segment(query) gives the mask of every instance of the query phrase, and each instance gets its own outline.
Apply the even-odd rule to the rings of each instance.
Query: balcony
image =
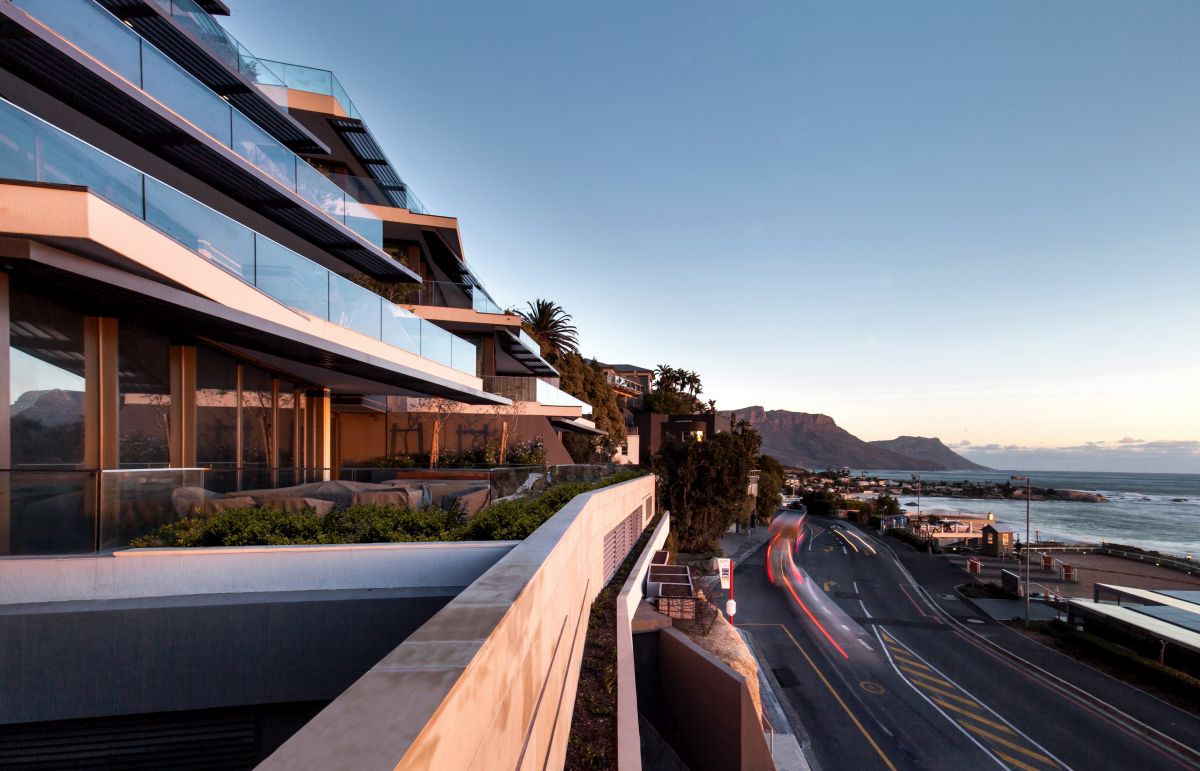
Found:
[[[385,184],[373,178],[339,174],[328,173],[325,175],[340,188],[361,202],[367,204],[405,209],[416,214],[431,214],[428,209],[408,186],[402,182],[394,184]]]
[[[419,285],[411,285],[402,289],[407,295],[402,294],[396,298],[397,302],[407,305],[470,309],[483,314],[504,315],[505,311],[498,306],[481,286],[468,283],[425,281]]]
[[[484,390],[510,399],[514,401],[535,402],[546,406],[563,407],[580,407],[581,415],[592,414],[592,406],[576,398],[544,380],[532,377],[518,376],[484,376]]]
[[[609,372],[606,376],[606,382],[617,390],[629,393],[631,395],[640,396],[644,394],[644,387],[640,383]]]
[[[96,118],[108,122],[118,132],[174,162],[196,176],[337,254],[378,274],[412,274],[382,252],[382,221],[355,199],[107,11],[90,0],[16,0],[10,5],[21,10],[35,25],[13,18],[6,26],[5,64]],[[265,177],[224,159],[228,157],[187,135],[187,126],[235,154]],[[133,93],[120,86],[125,84],[151,97],[153,103],[133,103]],[[83,53],[88,59],[75,58],[71,48]],[[287,191],[272,189],[275,182]]]
[[[214,210],[5,101],[0,98],[0,178],[87,187],[89,191],[158,229],[201,257],[255,287],[281,303],[473,376],[477,373],[475,346]]]
[[[362,121],[362,116],[349,98],[348,94],[334,73],[330,70],[264,59],[263,64],[279,75],[289,89],[332,97],[346,117]]]

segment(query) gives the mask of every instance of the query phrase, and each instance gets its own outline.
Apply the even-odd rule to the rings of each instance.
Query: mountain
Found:
[[[992,470],[987,467],[972,462],[954,452],[937,438],[932,438],[909,436],[900,436],[895,439],[870,441],[868,444],[912,458],[938,464],[945,470]]]
[[[941,470],[946,467],[937,462],[910,457],[859,439],[838,426],[832,418],[826,415],[777,410],[768,411],[759,405],[731,411],[721,411],[722,415],[736,414],[739,418],[748,420],[763,437],[762,452],[775,456],[784,466],[798,466],[815,470],[846,466],[859,469],[892,470]]]

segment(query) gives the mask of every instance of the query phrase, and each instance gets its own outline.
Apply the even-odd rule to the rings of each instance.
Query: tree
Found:
[[[719,538],[741,516],[745,503],[751,462],[740,437],[724,431],[699,441],[686,434],[683,441],[669,440],[654,458],[654,471],[659,476],[663,506],[672,513],[672,527],[680,551],[710,554],[719,553]]]
[[[433,397],[424,400],[420,410],[433,414],[432,436],[430,454],[430,468],[435,467],[438,463],[440,451],[440,439],[442,431],[450,416],[459,411],[460,403],[444,397]]]
[[[658,365],[655,370],[655,380],[650,394],[644,399],[643,408],[647,412],[667,414],[693,414],[702,412],[704,408],[698,397],[702,392],[702,383],[697,373],[665,365]],[[715,407],[715,402],[709,403]]]
[[[592,406],[591,418],[598,428],[607,433],[606,438],[579,434],[566,434],[563,439],[565,447],[577,463],[590,462],[608,462],[615,453],[618,446],[625,441],[626,435],[624,416],[620,408],[615,391],[605,378],[603,370],[595,360],[588,360],[577,354],[568,354],[557,358],[556,365],[560,373],[560,388]]]
[[[528,310],[517,311],[522,320],[524,329],[540,344],[543,355],[551,355],[558,357],[578,353],[578,329],[571,323],[572,317],[561,306],[550,300],[538,299],[527,303]]]
[[[500,425],[500,438],[498,458],[501,464],[507,463],[508,447],[510,438],[514,435],[518,427],[520,416],[524,413],[525,402],[514,398],[509,405],[498,405],[493,408],[494,414],[498,417]]]
[[[760,472],[759,476],[758,493],[755,506],[756,514],[761,518],[771,518],[782,505],[782,489],[784,482],[784,472],[782,466],[777,459],[770,455],[764,454],[758,456],[757,467]]]

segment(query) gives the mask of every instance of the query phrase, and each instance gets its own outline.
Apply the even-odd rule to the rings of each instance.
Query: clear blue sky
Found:
[[[460,216],[469,259],[502,305],[549,296],[576,316],[585,354],[603,360],[681,366],[701,373],[707,393],[727,409],[751,404],[829,414],[858,436],[937,435],[987,463],[1020,465],[1021,452],[1093,447],[1083,466],[1200,471],[1200,2],[799,3],[618,2],[506,3],[233,0],[227,27],[258,55],[334,69],[402,174],[434,212]]]

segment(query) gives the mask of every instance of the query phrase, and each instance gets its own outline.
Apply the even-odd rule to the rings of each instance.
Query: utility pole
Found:
[[[1026,535],[1024,547],[1025,553],[1025,625],[1028,629],[1030,618],[1030,599],[1029,595],[1030,581],[1030,518],[1031,496],[1031,477],[1013,475],[1010,480],[1021,481],[1026,481],[1027,485],[1026,497]]]

